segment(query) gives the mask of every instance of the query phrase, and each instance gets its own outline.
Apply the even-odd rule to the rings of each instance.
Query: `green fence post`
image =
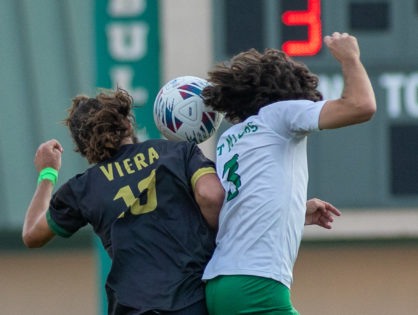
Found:
[[[160,85],[160,56],[159,33],[159,2],[155,0],[95,0],[95,20],[96,60],[96,86],[100,88],[114,88],[118,86],[126,90],[133,96],[135,104],[140,107],[135,109],[135,114],[139,128],[138,133],[140,141],[150,138],[159,138],[160,134],[154,123],[153,116],[153,102]],[[99,240],[95,240],[98,263],[99,291],[100,306],[99,313],[106,314],[107,304],[104,288],[105,282],[110,266],[110,261]]]

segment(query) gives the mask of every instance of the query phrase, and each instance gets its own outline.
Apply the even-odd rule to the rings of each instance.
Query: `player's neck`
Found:
[[[132,138],[131,137],[127,137],[125,138],[121,141],[121,145],[133,144],[134,143]]]

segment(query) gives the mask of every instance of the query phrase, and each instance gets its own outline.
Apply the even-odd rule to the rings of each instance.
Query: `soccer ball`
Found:
[[[205,105],[201,96],[202,90],[209,84],[206,80],[192,76],[183,76],[172,80],[167,83],[162,87],[157,96],[154,103],[154,121],[161,134],[169,140],[176,141],[186,141],[200,143],[206,140],[213,135],[218,128],[223,118],[222,114],[214,111]]]

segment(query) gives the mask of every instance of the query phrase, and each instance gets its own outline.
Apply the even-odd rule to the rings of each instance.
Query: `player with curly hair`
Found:
[[[42,247],[56,235],[69,237],[88,223],[92,226],[112,260],[112,265],[106,284],[106,291],[108,296],[109,314],[207,314],[205,302],[204,285],[201,278],[205,266],[213,251],[219,211],[224,198],[224,192],[215,171],[213,162],[204,157],[197,145],[186,142],[172,142],[164,140],[150,140],[139,143],[134,132],[134,118],[131,112],[133,104],[132,97],[123,90],[101,92],[94,98],[79,96],[74,99],[68,115],[64,122],[69,128],[75,145],[75,149],[93,165],[84,172],[75,176],[62,185],[52,197],[53,188],[61,165],[62,148],[57,140],[50,140],[40,145],[35,157],[35,164],[39,174],[38,185],[27,211],[22,234],[25,245],[29,247]]]
[[[368,76],[360,60],[360,53],[356,38],[347,34],[336,33],[323,39],[336,60],[340,62],[345,83],[341,98],[334,100],[322,100],[322,94],[317,90],[318,79],[305,65],[296,62],[279,50],[269,49],[262,53],[253,49],[239,54],[231,59],[230,63],[218,65],[209,75],[210,85],[202,91],[206,105],[223,113],[234,125],[223,133],[218,142],[216,156],[217,172],[226,193],[224,204],[219,217],[219,226],[215,251],[205,270],[203,279],[207,281],[206,294],[209,313],[217,315],[252,314],[298,314],[290,301],[290,288],[293,278],[293,268],[301,241],[304,224],[312,224],[312,213],[309,203],[306,207],[308,175],[306,146],[308,134],[319,130],[337,128],[369,121],[376,111],[375,96]],[[326,204],[320,217],[314,218],[325,224],[331,214],[338,214],[332,206]]]

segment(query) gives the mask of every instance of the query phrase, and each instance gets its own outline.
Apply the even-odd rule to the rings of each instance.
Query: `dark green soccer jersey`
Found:
[[[95,165],[82,174],[75,176],[62,186],[53,196],[47,216],[50,227],[57,235],[69,236],[88,223],[92,225],[109,254],[113,258],[111,271],[106,285],[113,291],[112,299],[117,299],[117,303],[138,309],[142,312],[151,309],[176,310],[203,299],[204,295],[201,277],[204,268],[214,248],[214,232],[209,229],[202,216],[193,194],[194,185],[200,176],[215,172],[213,162],[204,157],[199,148],[194,144],[183,142],[176,143],[163,140],[151,140],[138,144],[125,145],[110,160]]]

